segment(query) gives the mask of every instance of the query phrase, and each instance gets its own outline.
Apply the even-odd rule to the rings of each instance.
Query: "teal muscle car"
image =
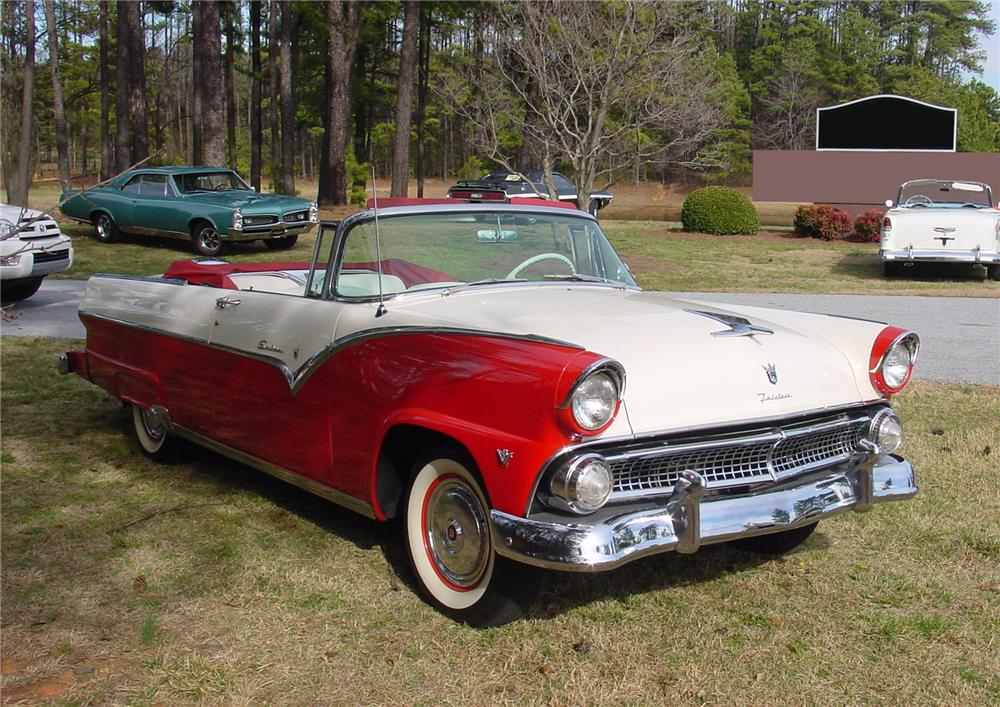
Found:
[[[126,172],[100,187],[84,190],[67,190],[61,197],[61,210],[67,218],[94,225],[96,239],[105,242],[113,242],[120,232],[189,239],[200,254],[211,257],[222,255],[230,242],[261,240],[272,250],[284,250],[293,247],[298,236],[318,221],[317,204],[304,199],[282,195],[259,194],[230,169],[186,166],[133,169]]]

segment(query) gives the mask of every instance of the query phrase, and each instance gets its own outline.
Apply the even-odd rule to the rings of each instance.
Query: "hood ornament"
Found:
[[[775,364],[771,363],[772,364],[767,364],[762,367],[766,373],[769,381],[772,385],[776,385],[778,381],[778,376]]]
[[[687,309],[683,311],[706,317],[717,321],[729,327],[730,329],[711,332],[711,336],[723,337],[765,335],[774,334],[773,330],[753,324],[746,318],[722,313],[699,310]]]

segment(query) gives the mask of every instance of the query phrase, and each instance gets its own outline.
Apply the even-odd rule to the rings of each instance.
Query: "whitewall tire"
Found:
[[[169,433],[166,420],[151,408],[144,409],[137,405],[132,405],[132,417],[134,434],[142,452],[147,456],[157,461],[166,462],[178,460],[183,451],[182,441],[172,437]]]

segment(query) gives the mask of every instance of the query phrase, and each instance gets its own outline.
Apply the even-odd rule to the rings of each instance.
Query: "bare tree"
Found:
[[[250,30],[251,60],[250,94],[250,145],[251,149],[250,176],[251,185],[260,192],[261,187],[262,135],[261,104],[261,63],[260,44],[261,0],[250,0]]]
[[[279,98],[279,19],[278,0],[272,0],[269,4],[268,31],[269,85],[270,110],[269,114],[270,134],[270,170],[272,183],[277,184],[280,178],[280,121]]]
[[[517,147],[504,143],[506,134],[521,134],[541,156],[543,168],[560,159],[572,163],[580,208],[588,208],[590,194],[598,177],[608,182],[634,165],[671,159],[681,161],[706,141],[725,119],[712,97],[718,85],[713,72],[704,70],[715,56],[686,22],[684,5],[627,0],[611,3],[589,1],[566,3],[555,0],[526,0],[520,3],[501,3],[492,48],[496,78],[472,79],[492,90],[482,92],[478,104],[479,146],[494,160],[510,168]],[[549,190],[553,192],[549,167],[545,169]]]
[[[116,105],[115,120],[116,125],[115,148],[115,172],[124,171],[130,164],[131,150],[129,111],[129,63],[128,20],[125,8],[126,3],[115,3],[116,17],[116,43],[115,96]]]
[[[224,12],[225,16],[226,44],[224,75],[224,87],[226,99],[226,136],[228,164],[231,169],[236,170],[237,166],[237,119],[239,111],[239,107],[236,96],[235,55],[237,43],[236,36],[236,27],[239,16],[239,5],[235,2],[231,1],[226,3]]]
[[[110,109],[110,74],[109,67],[108,8],[109,4],[108,0],[100,0],[99,5],[99,65],[100,82],[103,89],[101,93],[101,118],[100,122],[101,166],[99,172],[99,180],[107,179],[113,172],[112,146],[109,131]]]
[[[393,140],[393,151],[391,188],[390,195],[394,197],[406,197],[408,192],[409,152],[414,70],[415,70],[420,13],[419,2],[415,0],[403,0],[404,14],[403,35],[401,47],[395,111],[395,130]]]
[[[124,12],[126,19],[126,33],[124,37],[119,36],[119,41],[126,41],[128,45],[128,116],[131,122],[131,158],[126,163],[135,163],[148,157],[148,134],[146,104],[145,69],[144,55],[145,51],[143,34],[141,5],[137,2],[119,3],[119,12]],[[119,65],[119,71],[127,68]],[[120,114],[118,119],[125,119]]]
[[[281,16],[280,59],[280,71],[279,75],[281,120],[281,160],[280,181],[276,188],[280,193],[295,194],[294,175],[296,100],[292,46],[298,14],[296,7],[292,2],[285,0],[282,4]]]
[[[762,149],[797,150],[813,149],[815,145],[815,121],[816,109],[821,105],[822,95],[816,87],[815,77],[817,73],[815,47],[805,40],[797,39],[791,41],[783,53],[776,73],[767,84],[767,91],[760,98],[761,109],[754,127],[754,142]]]
[[[350,79],[358,44],[362,20],[361,4],[345,0],[327,0],[327,18],[329,34],[326,81],[325,128],[319,178],[318,201],[325,204],[345,204],[347,199],[346,156],[351,114]]]
[[[49,48],[49,58],[53,97],[53,116],[55,125],[58,167],[60,184],[63,190],[70,188],[69,156],[62,88],[59,65],[57,32],[54,0],[45,0],[44,6]]]
[[[196,147],[195,162],[216,166],[225,164],[225,150],[223,130],[224,121],[221,56],[220,11],[218,0],[203,0],[192,4],[192,16],[194,21],[193,44],[197,67],[193,82],[196,98],[196,112],[194,118],[195,134],[201,138],[195,140]],[[197,149],[200,145],[200,155]]]
[[[34,0],[27,0],[23,5],[26,18],[25,35],[25,52],[24,56],[20,110],[20,133],[16,142],[16,161],[13,167],[5,160],[4,174],[8,203],[27,206],[32,174],[32,161],[33,121],[34,117],[33,106],[35,54]],[[9,24],[7,28],[10,33],[10,53],[14,55],[14,8],[12,4],[7,4],[8,15],[4,18]],[[9,127],[13,120],[5,119],[3,123],[6,130],[14,131]],[[14,135],[10,137],[13,144]],[[14,152],[12,144],[10,152]],[[5,81],[9,78],[4,76]]]

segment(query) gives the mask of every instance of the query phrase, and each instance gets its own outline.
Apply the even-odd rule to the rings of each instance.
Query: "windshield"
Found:
[[[249,190],[249,186],[236,174],[230,171],[214,171],[212,172],[189,173],[174,175],[174,180],[179,190],[183,193],[213,191]]]
[[[903,208],[961,208],[966,207],[987,208],[991,206],[988,190],[979,183],[937,180],[915,182],[904,184],[900,191],[899,206]]]
[[[492,212],[461,212],[380,217],[378,222],[383,294],[393,294],[407,291],[508,282],[585,281],[608,282],[635,287],[635,282],[595,221],[571,216],[497,210]],[[378,264],[374,221],[364,221],[353,227],[347,234],[335,284],[337,295],[349,297],[371,297],[379,293]]]

